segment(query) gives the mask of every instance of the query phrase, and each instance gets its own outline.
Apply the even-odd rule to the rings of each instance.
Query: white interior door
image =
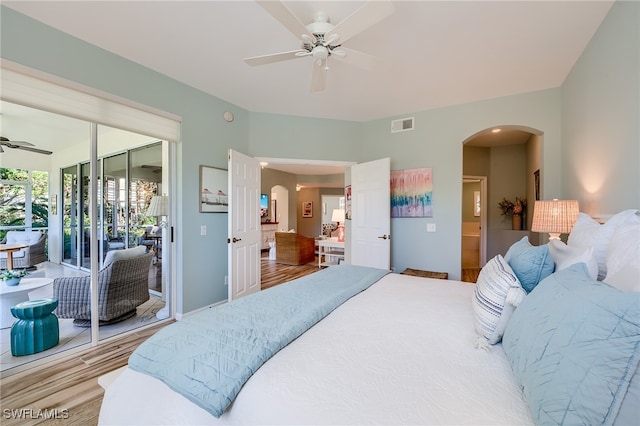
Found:
[[[385,269],[390,269],[390,158],[386,158],[351,166],[352,202],[351,247],[351,263],[355,265],[367,266]]]
[[[259,202],[261,190],[261,170],[258,160],[233,150],[229,150],[228,159],[228,168],[229,182],[228,190],[229,198],[228,249],[229,301],[259,291],[261,279],[260,272],[261,231]]]

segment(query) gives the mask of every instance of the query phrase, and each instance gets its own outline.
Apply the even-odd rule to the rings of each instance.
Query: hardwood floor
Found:
[[[262,290],[272,287],[275,285],[290,281],[310,274],[319,271],[317,259],[313,262],[303,265],[298,266],[278,264],[274,261],[268,259],[268,255],[263,254],[261,260],[261,272],[262,276],[261,285]]]
[[[105,345],[89,349],[65,359],[31,369],[0,379],[0,395],[1,407],[0,422],[3,426],[18,425],[72,425],[84,426],[97,424],[104,391],[97,382],[98,377],[125,365],[131,353],[145,340],[167,324],[166,323],[142,330]],[[261,263],[262,271],[261,288],[265,289],[318,271],[317,262],[299,266],[278,265],[263,254]]]

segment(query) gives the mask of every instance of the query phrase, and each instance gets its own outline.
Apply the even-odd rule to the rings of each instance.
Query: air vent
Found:
[[[410,117],[406,118],[391,121],[391,132],[393,133],[407,131],[414,129],[414,117]]]

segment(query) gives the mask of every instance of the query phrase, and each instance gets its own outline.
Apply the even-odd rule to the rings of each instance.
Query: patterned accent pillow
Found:
[[[547,245],[536,246],[530,245],[527,235],[511,246],[504,257],[508,264],[512,268],[524,289],[528,293],[532,291],[538,283],[549,275],[554,272],[554,260],[549,253],[549,249]]]
[[[497,255],[486,264],[481,270],[476,285],[472,302],[476,331],[479,336],[477,347],[484,347],[488,344],[495,344],[501,341],[503,335],[509,320],[515,308],[524,298],[526,294],[512,269],[501,255]]]

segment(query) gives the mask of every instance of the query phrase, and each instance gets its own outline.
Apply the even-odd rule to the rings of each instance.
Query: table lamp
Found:
[[[562,200],[555,199],[547,200],[535,201],[532,224],[532,232],[546,232],[550,234],[549,239],[560,239],[560,234],[565,233],[569,233],[577,219],[579,211],[578,200]]]
[[[344,209],[333,209],[332,216],[332,222],[337,222],[338,226],[337,228],[338,232],[338,241],[340,242],[344,242],[344,227],[345,213]]]
[[[146,213],[147,216],[154,216],[161,217],[168,216],[169,210],[169,201],[168,196],[164,195],[160,196],[153,196],[150,202],[149,208]],[[167,224],[166,220],[161,220],[159,224],[160,228],[166,228]]]

